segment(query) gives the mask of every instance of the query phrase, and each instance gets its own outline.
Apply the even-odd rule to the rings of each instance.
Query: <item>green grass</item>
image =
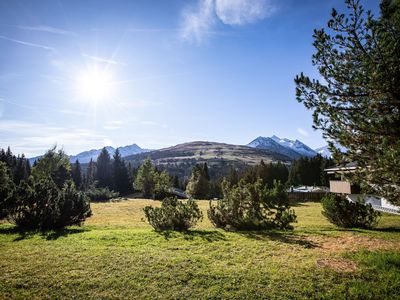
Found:
[[[186,299],[190,298],[221,299],[342,299],[400,299],[400,217],[384,215],[377,230],[341,230],[327,222],[320,213],[321,207],[319,203],[303,203],[295,207],[298,218],[294,231],[238,232],[226,232],[214,229],[206,218],[193,230],[188,233],[157,234],[143,219],[142,207],[159,203],[146,200],[136,200],[113,203],[100,203],[91,205],[95,214],[81,227],[71,227],[62,231],[42,233],[18,231],[14,226],[5,223],[0,226],[0,298],[39,299],[45,298],[140,299]],[[200,206],[205,211],[208,205],[207,201],[200,201]]]

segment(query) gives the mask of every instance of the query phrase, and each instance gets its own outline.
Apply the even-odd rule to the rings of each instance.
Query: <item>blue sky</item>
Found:
[[[0,5],[0,147],[11,146],[13,151],[31,156],[40,154],[55,144],[62,147],[70,154],[107,145],[120,146],[135,143],[144,148],[159,148],[189,141],[204,140],[245,145],[258,136],[276,135],[301,140],[313,148],[325,145],[320,132],[313,131],[311,113],[295,100],[295,87],[293,79],[300,71],[318,77],[311,64],[313,28],[325,27],[331,8],[344,9],[343,0],[310,1],[282,0],[125,0],[94,1],[68,0],[1,0]],[[366,8],[377,11],[379,1],[361,1]]]

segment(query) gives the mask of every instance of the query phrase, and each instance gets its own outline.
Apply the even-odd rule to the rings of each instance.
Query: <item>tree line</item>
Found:
[[[262,161],[257,166],[249,166],[243,171],[239,171],[232,166],[227,176],[214,179],[210,179],[207,163],[199,164],[194,167],[186,187],[187,193],[197,199],[206,199],[221,198],[223,195],[222,181],[225,179],[231,187],[236,185],[241,181],[248,184],[253,184],[260,179],[264,186],[273,187],[275,182],[279,182],[287,187],[292,186],[306,185],[311,186],[327,186],[329,183],[328,175],[323,170],[335,164],[333,160],[323,157],[317,154],[314,158],[303,157],[293,162],[290,167],[280,162],[274,163],[266,163]]]
[[[275,180],[288,186],[295,185],[310,185],[323,186],[328,184],[328,178],[323,169],[333,164],[332,159],[327,159],[319,155],[311,158],[304,157],[294,162],[290,167],[280,162],[274,163],[265,163],[261,161],[257,166],[249,166],[241,171],[231,167],[227,176],[223,177],[211,178],[208,163],[196,164],[193,168],[190,177],[186,179],[170,175],[167,171],[157,168],[148,158],[137,168],[132,167],[131,163],[123,160],[118,148],[111,157],[106,148],[103,148],[96,161],[91,160],[88,164],[83,167],[78,160],[70,165],[68,157],[64,152],[60,161],[54,161],[54,149],[33,163],[33,169],[39,164],[46,165],[51,169],[53,164],[59,164],[59,169],[53,176],[55,183],[65,182],[65,180],[72,180],[78,190],[85,191],[92,201],[100,201],[135,192],[141,192],[144,198],[161,199],[169,195],[170,188],[177,188],[183,190],[196,199],[208,199],[219,198],[223,197],[222,182],[224,177],[231,186],[237,185],[241,179],[246,183],[255,183],[259,178],[267,186],[272,187]],[[30,163],[23,155],[16,157],[8,147],[7,151],[0,150],[0,160],[6,163],[12,175],[14,184],[18,185],[21,180],[27,180],[31,171]]]

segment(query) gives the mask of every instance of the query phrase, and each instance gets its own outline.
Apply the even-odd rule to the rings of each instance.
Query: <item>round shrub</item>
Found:
[[[364,204],[360,202],[353,202],[349,201],[346,197],[338,194],[329,194],[321,200],[323,208],[322,214],[332,223],[340,227],[347,228],[371,228],[376,225],[379,218],[381,214],[377,211],[374,210],[370,204]]]
[[[107,187],[102,187],[104,188],[92,186],[84,193],[90,198],[91,203],[92,202],[107,202],[111,199],[119,197],[119,193],[111,190]]]
[[[80,225],[85,219],[91,215],[91,211],[88,197],[81,192],[77,191],[74,184],[71,180],[67,180],[60,189],[50,177],[37,179],[30,178],[29,182],[22,181],[14,193],[12,197],[13,206],[10,208],[8,216],[11,222],[20,227],[31,229],[38,229],[42,230],[57,229],[72,225]]]
[[[225,180],[222,185],[223,193],[224,197],[214,205],[210,201],[210,207],[208,211],[208,216],[213,225],[218,228],[222,228],[228,230],[232,229],[239,230],[259,230],[275,228],[282,229],[292,229],[291,223],[296,221],[296,216],[294,212],[290,207],[288,197],[283,185],[275,181],[273,189],[267,189],[260,179],[253,183],[246,183],[242,180],[236,185],[231,187]]]
[[[186,231],[190,228],[195,226],[198,221],[202,219],[203,216],[201,211],[198,206],[194,200],[190,199],[186,202],[180,201],[175,197],[166,197],[162,202],[161,207],[157,207],[147,206],[144,209],[145,216],[152,227],[156,230],[167,230]]]

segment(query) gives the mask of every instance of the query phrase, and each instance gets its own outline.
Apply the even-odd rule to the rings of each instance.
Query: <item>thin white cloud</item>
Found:
[[[15,26],[18,28],[24,30],[32,31],[45,32],[54,34],[65,35],[76,35],[75,33],[70,31],[54,27],[48,26],[40,25],[38,26]]]
[[[94,61],[102,63],[118,65],[122,65],[123,64],[119,62],[111,59],[101,58],[103,57],[94,56],[83,53],[82,56],[90,59]]]
[[[250,23],[254,23],[265,18],[269,17],[276,12],[277,6],[272,2],[275,0],[198,0],[197,6],[187,7],[183,13],[183,20],[181,28],[181,35],[184,40],[200,43],[207,37],[212,34],[216,34],[215,27],[219,22],[225,25],[238,26],[242,26]]]
[[[304,137],[309,137],[309,134],[305,129],[301,128],[297,128],[297,132]]]
[[[183,14],[182,37],[184,40],[193,41],[200,43],[205,36],[209,34],[215,22],[215,13],[214,0],[200,0],[195,8],[194,7],[186,8]]]
[[[276,11],[276,7],[271,1],[267,0],[216,0],[215,4],[216,8],[216,13],[218,17],[224,24],[233,25],[242,25],[250,23],[254,23],[271,15]]]
[[[55,51],[55,48],[44,45],[28,42],[15,39],[0,35],[0,39],[11,41],[15,43],[16,43],[28,46],[44,49],[44,50]]]

